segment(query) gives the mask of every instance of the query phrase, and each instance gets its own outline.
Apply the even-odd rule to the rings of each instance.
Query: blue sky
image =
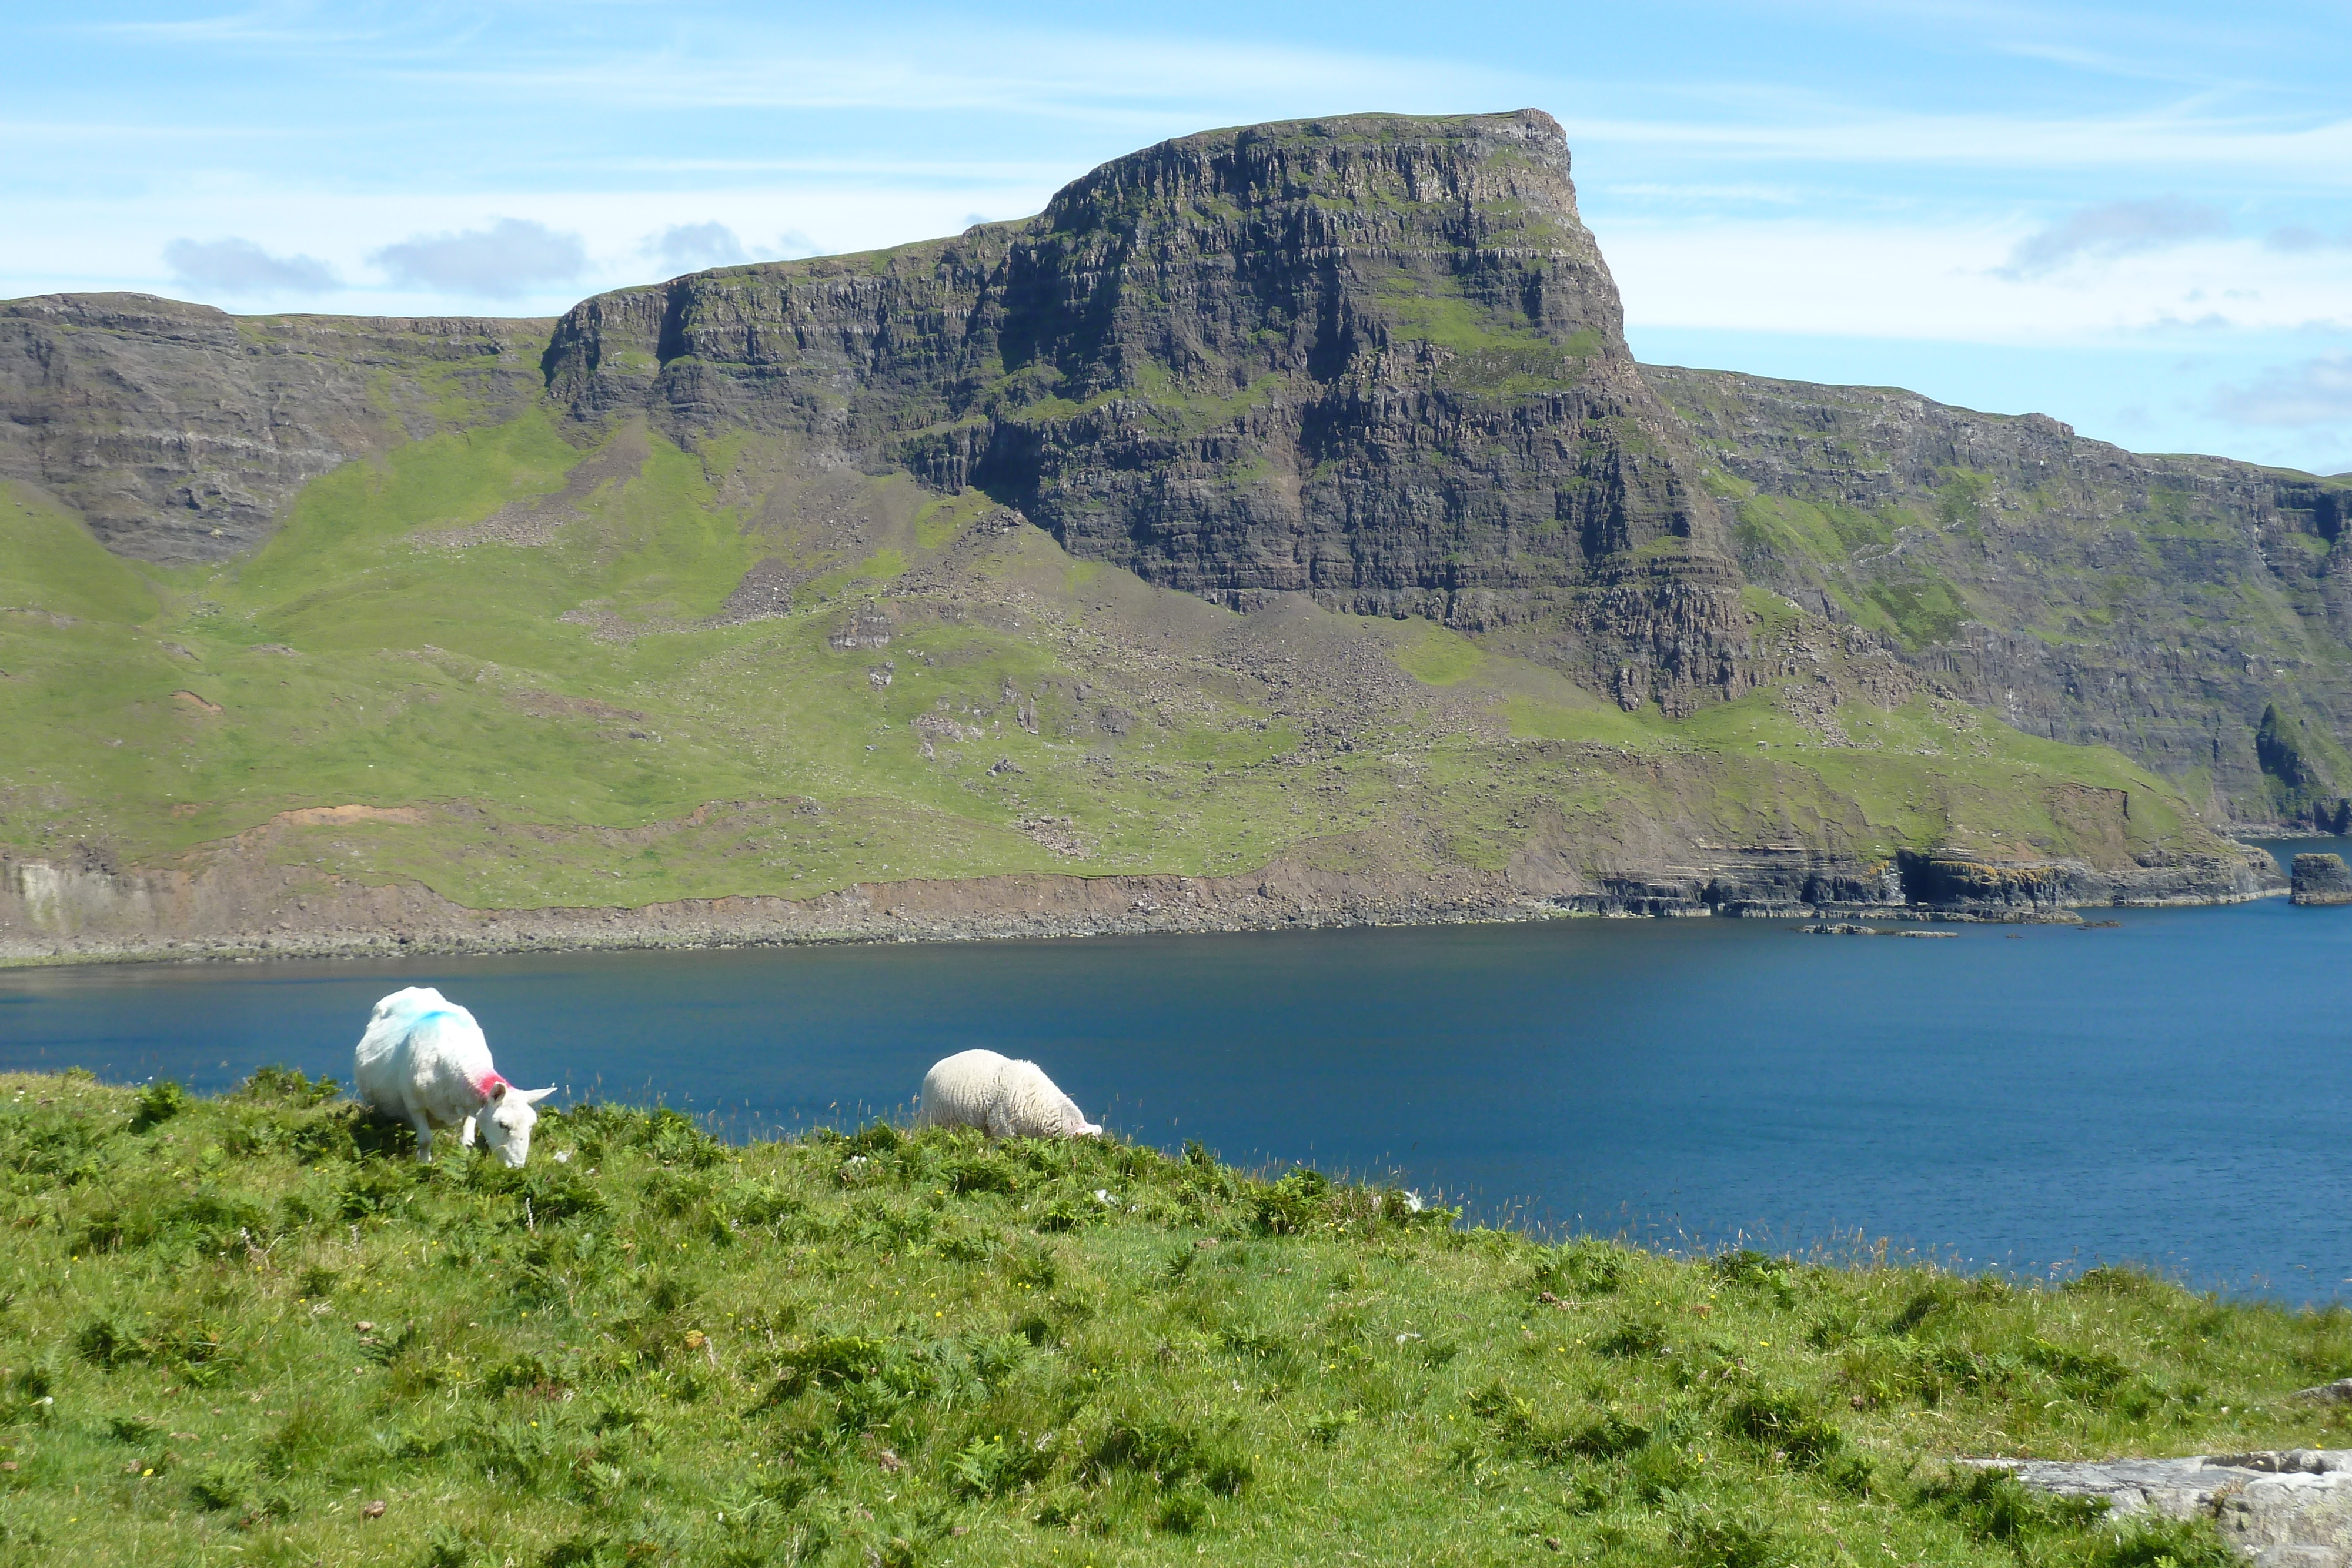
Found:
[[[2137,450],[2201,450],[2334,473],[2352,465],[2352,4],[2116,6],[1945,3],[1551,5],[1234,4],[800,6],[594,0],[539,4],[173,6],[0,1],[0,295],[132,288],[251,311],[552,314],[588,292],[729,260],[867,248],[1037,211],[1058,184],[1120,152],[1209,126],[1367,109],[1434,112],[1540,106],[1568,126],[1582,205],[1624,292],[1632,342],[1643,358],[1820,380],[1899,384],[1974,408],[2048,413]]]

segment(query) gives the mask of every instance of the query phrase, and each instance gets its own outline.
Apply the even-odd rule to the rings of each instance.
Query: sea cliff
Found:
[[[2203,459],[2136,457],[2041,419],[1979,415],[1906,394],[1636,365],[1557,122],[1529,111],[1447,117],[1343,116],[1180,137],[1075,180],[1037,217],[867,255],[724,268],[587,299],[555,321],[250,318],[122,295],[0,304],[0,718],[17,743],[0,784],[0,956],[19,958],[573,942],[866,939],[1612,914],[1910,914],[2044,918],[2077,904],[2243,899],[2285,887],[2225,831],[2346,814],[2345,483]]]

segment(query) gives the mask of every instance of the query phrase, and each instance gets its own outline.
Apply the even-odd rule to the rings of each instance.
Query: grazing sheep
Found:
[[[555,1092],[553,1087],[535,1092],[516,1090],[495,1071],[485,1036],[470,1012],[447,1001],[436,988],[409,987],[378,1002],[354,1055],[354,1085],[359,1099],[384,1117],[408,1123],[416,1132],[418,1159],[430,1160],[435,1127],[462,1126],[460,1143],[471,1147],[478,1124],[482,1140],[508,1166],[520,1168],[526,1162],[538,1102]]]
[[[927,1072],[921,1089],[918,1125],[977,1127],[996,1137],[1069,1138],[1101,1135],[1101,1126],[1087,1122],[1079,1109],[1034,1062],[1011,1060],[991,1050],[970,1050],[940,1061]]]

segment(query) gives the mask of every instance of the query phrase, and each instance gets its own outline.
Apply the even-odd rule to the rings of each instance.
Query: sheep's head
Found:
[[[556,1092],[554,1086],[538,1091],[520,1091],[501,1081],[493,1087],[488,1099],[477,1114],[478,1133],[484,1145],[494,1152],[508,1167],[521,1168],[527,1161],[532,1131],[538,1118],[536,1103]]]
[[[1056,1118],[1063,1136],[1071,1138],[1085,1137],[1101,1137],[1103,1131],[1102,1125],[1088,1122],[1074,1100],[1065,1093],[1060,1095]]]

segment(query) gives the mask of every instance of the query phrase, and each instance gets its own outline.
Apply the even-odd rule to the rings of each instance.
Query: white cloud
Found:
[[[1562,115],[1572,146],[1582,152],[1601,144],[1652,153],[1704,154],[1703,162],[1720,171],[1726,160],[1784,159],[1822,166],[1916,165],[1923,170],[1960,166],[2014,171],[2042,178],[2060,170],[2159,170],[2178,179],[2189,170],[2270,186],[2352,190],[2352,119],[2298,124],[2263,116],[2223,117],[2169,112],[2063,119],[1988,114],[1893,114],[1860,112],[1846,105],[1790,102],[1765,114],[1685,120]]]
[[[740,263],[748,258],[733,230],[719,222],[711,221],[698,224],[672,225],[643,245],[641,253],[659,259],[672,273],[683,273]]]
[[[577,234],[558,232],[536,221],[500,217],[488,228],[428,235],[423,234],[372,252],[368,257],[398,285],[488,298],[515,298],[531,290],[532,286],[577,278],[587,267],[586,246]]]
[[[2352,351],[2320,356],[2294,365],[2272,368],[2249,384],[2221,389],[2214,399],[2212,411],[2219,416],[2241,423],[2296,428],[2324,425],[2352,426]]]
[[[2342,252],[2281,253],[2250,237],[2210,237],[2113,257],[2099,269],[2062,268],[2031,277],[2003,275],[2023,240],[2014,225],[1841,224],[1760,218],[1742,221],[1618,222],[1599,235],[1633,324],[2020,345],[2110,342],[2184,329],[2257,331],[2352,330],[2352,266]]]
[[[2273,229],[2264,237],[2264,243],[2273,249],[2292,253],[2333,248],[2352,249],[2352,229],[2333,236],[2308,225],[2294,225]]]
[[[174,239],[164,247],[163,257],[176,281],[192,287],[237,296],[262,294],[319,294],[340,287],[340,281],[330,266],[308,255],[273,256],[253,241],[234,236],[204,243],[184,237]]]
[[[410,317],[482,311],[534,316],[558,314],[588,294],[674,276],[644,252],[646,236],[662,235],[681,211],[708,214],[735,234],[753,259],[856,252],[959,233],[974,204],[996,213],[1036,213],[1055,188],[1050,178],[1026,187],[968,182],[903,185],[810,179],[746,189],[698,184],[673,189],[541,192],[511,187],[468,193],[254,189],[239,183],[189,182],[133,204],[85,190],[31,193],[9,205],[13,222],[0,225],[0,298],[54,292],[134,290],[252,309],[254,297],[174,277],[160,254],[174,234],[207,233],[206,225],[231,226],[278,256],[298,250],[320,259],[344,279],[334,308],[356,314]],[[492,231],[502,218],[520,219],[583,243],[585,264],[576,275],[526,280],[490,305],[475,288],[409,273],[389,274],[371,262],[389,236],[438,237],[449,232]]]
[[[2105,259],[2155,250],[2228,233],[2228,219],[2216,208],[2168,196],[2153,200],[2116,202],[2078,208],[2055,224],[2018,242],[2006,267],[1997,269],[2002,276],[2016,278],[2042,276],[2081,258]]]

